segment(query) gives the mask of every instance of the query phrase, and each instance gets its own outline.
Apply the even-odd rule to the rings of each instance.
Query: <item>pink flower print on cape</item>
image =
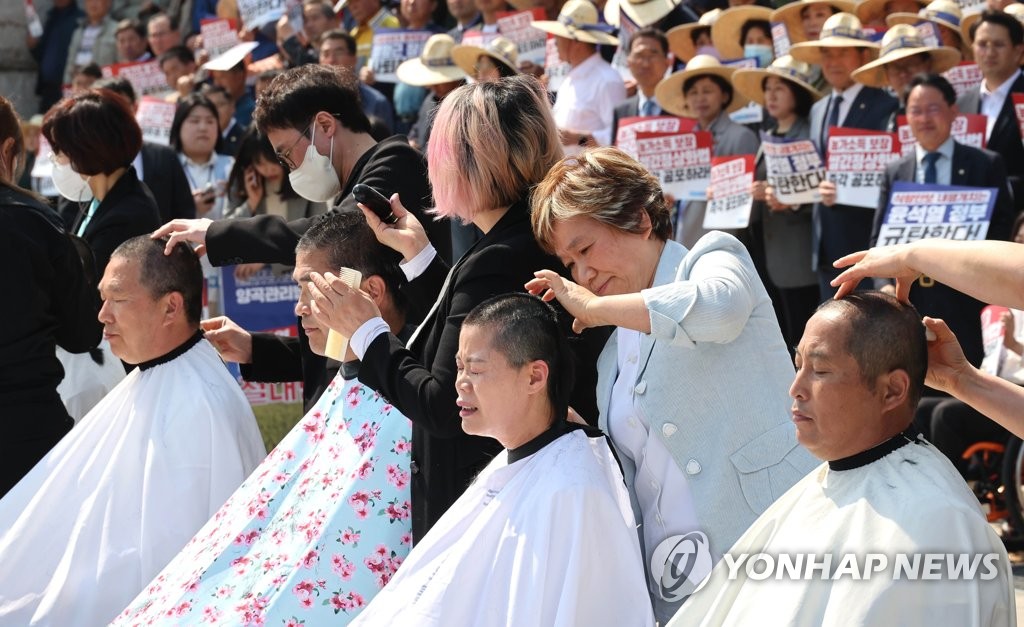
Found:
[[[356,616],[391,578],[411,548],[410,479],[411,423],[380,395],[355,380],[347,381],[338,376],[318,402],[182,551],[112,624],[120,626],[151,625],[345,625]]]

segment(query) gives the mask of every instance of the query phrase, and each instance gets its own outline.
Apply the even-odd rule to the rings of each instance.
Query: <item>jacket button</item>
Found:
[[[700,463],[694,459],[690,459],[685,466],[685,470],[688,475],[695,475],[701,472],[702,469]]]
[[[666,437],[671,437],[677,432],[677,428],[674,424],[670,423],[665,423],[662,428],[663,434]]]
[[[411,461],[410,464],[410,472],[413,474],[419,474],[420,469],[416,461]]]
[[[647,388],[647,384],[646,381],[641,381],[635,386],[634,390],[636,394],[644,394]]]

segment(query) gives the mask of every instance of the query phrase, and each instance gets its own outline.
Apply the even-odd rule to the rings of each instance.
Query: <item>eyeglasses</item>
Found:
[[[293,151],[301,139],[303,139],[311,129],[314,122],[311,122],[295,141],[283,152],[275,152],[276,157],[280,164],[289,171],[294,170],[297,168],[290,156]]]

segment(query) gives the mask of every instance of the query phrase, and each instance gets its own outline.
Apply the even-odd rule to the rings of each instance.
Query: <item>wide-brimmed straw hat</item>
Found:
[[[684,69],[673,74],[659,82],[655,91],[655,98],[661,107],[672,114],[688,117],[695,117],[686,104],[686,99],[682,89],[687,80],[701,76],[717,76],[731,84],[732,79],[737,70],[731,67],[723,66],[719,60],[713,56],[704,54],[693,57]],[[732,100],[725,108],[724,112],[730,113],[739,109],[746,105],[749,100],[734,88]]]
[[[960,6],[953,0],[935,0],[915,14],[902,12],[894,13],[886,17],[886,24],[891,27],[900,24],[908,24],[915,25],[922,21],[928,21],[940,26],[945,26],[960,33],[963,18]]]
[[[970,35],[970,30],[973,25],[981,19],[981,12],[973,12],[962,17],[961,32],[963,42],[972,43],[973,39]],[[1013,16],[1024,24],[1024,5],[1018,2],[1014,2],[1004,8],[1003,12]]]
[[[851,76],[856,81],[868,86],[882,88],[889,85],[885,73],[885,65],[919,54],[929,54],[932,63],[931,72],[942,73],[955,66],[960,62],[962,55],[958,50],[948,47],[926,46],[920,36],[916,27],[904,23],[888,29],[881,42],[881,50],[879,58],[864,65],[853,72]]]
[[[417,86],[430,86],[467,79],[467,74],[455,63],[452,57],[452,50],[455,45],[454,39],[446,34],[434,34],[426,41],[419,57],[406,60],[397,67],[396,74],[400,81],[407,84]]]
[[[232,47],[204,64],[201,68],[210,71],[227,71],[232,69],[244,60],[248,54],[252,52],[258,46],[258,42],[242,42]]]
[[[607,0],[603,10],[605,19],[611,25],[620,26],[620,12],[625,14],[633,23],[640,27],[652,26],[667,15],[679,4],[679,0]]]
[[[800,0],[785,5],[774,11],[771,15],[770,22],[781,22],[785,24],[790,43],[798,43],[809,40],[804,32],[800,13],[807,7],[815,4],[828,5],[840,12],[853,13],[857,4],[856,0]]]
[[[861,0],[856,7],[855,13],[860,20],[865,24],[870,23],[879,18],[884,22],[886,17],[885,12],[885,5],[893,0]],[[924,8],[929,0],[915,0],[919,5],[920,8]]]
[[[744,25],[751,20],[762,20],[769,23],[772,12],[770,8],[754,5],[745,5],[730,8],[722,12],[715,21],[711,28],[711,35],[713,43],[723,59],[735,59],[744,57],[744,45],[740,39]]]
[[[796,59],[810,64],[821,65],[821,48],[847,48],[851,47],[864,48],[877,51],[879,44],[869,40],[859,20],[855,15],[848,13],[837,13],[827,19],[822,28],[820,38],[816,41],[807,41],[795,44],[790,49],[790,54]]]
[[[765,101],[763,85],[765,79],[769,77],[775,77],[783,79],[807,92],[815,102],[824,95],[813,86],[813,69],[809,64],[796,60],[789,55],[785,55],[774,60],[769,67],[761,69],[737,69],[732,79],[735,89],[748,99],[763,106]]]
[[[477,63],[480,56],[486,56],[496,63],[500,63],[518,74],[518,49],[516,44],[507,38],[499,36],[489,41],[485,46],[479,46],[458,44],[452,48],[451,55],[455,63],[470,76],[475,76]]]
[[[711,28],[723,11],[719,9],[713,9],[701,15],[698,22],[685,24],[671,28],[666,34],[669,44],[669,49],[677,59],[688,62],[697,55],[696,49],[691,36],[692,32],[701,28]]]
[[[614,33],[614,27],[599,22],[597,7],[591,2],[587,0],[569,0],[561,9],[557,20],[548,20],[532,21],[531,25],[535,28],[551,34],[588,43],[597,44],[618,45],[618,40]]]

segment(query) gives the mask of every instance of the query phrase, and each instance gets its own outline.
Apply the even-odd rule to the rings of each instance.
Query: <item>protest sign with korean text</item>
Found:
[[[774,50],[774,55],[776,59],[789,54],[791,43],[785,23],[779,22],[771,22],[771,28],[772,42]]]
[[[711,160],[713,140],[711,133],[705,130],[685,133],[669,133],[637,132],[635,138],[638,161],[660,180],[663,191],[679,200],[704,200],[710,180]]]
[[[987,234],[998,192],[997,188],[982,188],[958,186],[944,186],[897,181],[893,185],[885,215],[879,233],[876,246],[890,246],[930,238],[940,238],[960,241],[985,239]]]
[[[548,78],[547,89],[552,93],[556,93],[572,67],[568,62],[561,60],[558,54],[556,40],[553,35],[548,37],[546,44],[546,53],[544,65],[546,74]]]
[[[208,52],[211,59],[216,57],[240,43],[234,21],[227,18],[206,18],[201,21],[200,29],[204,49]]]
[[[157,60],[113,64],[100,68],[104,77],[112,77],[116,76],[126,78],[132,85],[137,97],[166,94],[170,91],[170,87],[167,83],[166,76],[162,71]]]
[[[959,114],[954,119],[951,130],[951,134],[955,141],[962,144],[978,148],[985,148],[986,144],[985,139],[987,116],[979,114]],[[897,119],[897,134],[901,147],[902,156],[906,156],[915,153],[916,141],[905,115],[899,115]]]
[[[748,226],[753,202],[751,190],[754,177],[754,155],[740,155],[739,156],[717,157],[712,158],[710,186],[712,193],[707,205],[703,223],[703,229],[740,229]]]
[[[164,145],[170,145],[169,135],[176,109],[176,104],[162,99],[150,97],[143,97],[139,102],[135,117],[142,131],[143,140]]]
[[[976,63],[972,61],[965,61],[946,71],[943,75],[951,84],[954,88],[958,97],[971,88],[976,86],[981,82],[982,78],[981,72]]]
[[[1013,100],[1014,109],[1017,121],[1023,137],[1024,137],[1024,94],[1018,93],[1010,93]]]
[[[624,81],[632,81],[633,77],[628,65],[629,45],[630,47],[634,34],[641,28],[634,23],[624,11],[619,8],[619,31],[618,36],[619,44],[613,57],[611,63],[612,67],[617,70]]]
[[[763,107],[756,102],[751,101],[739,109],[730,113],[729,116],[732,121],[738,124],[760,124],[763,120]],[[741,59],[723,60],[722,65],[738,69],[758,69],[758,59],[750,57],[746,57]]]
[[[429,31],[422,30],[386,29],[382,28],[374,31],[371,55],[368,63],[378,82],[391,83],[398,83],[396,72],[399,65],[406,60],[419,56],[427,40],[433,34]]]
[[[896,133],[837,127],[830,127],[826,163],[827,178],[836,185],[836,204],[868,208],[877,208],[886,165],[902,157]]]
[[[619,119],[613,144],[636,159],[636,133],[641,132],[665,133],[667,134],[693,131],[696,127],[696,119],[671,116],[634,116]]]
[[[772,187],[775,198],[782,204],[794,206],[820,201],[818,186],[825,177],[824,167],[819,154],[810,140],[789,140],[762,132],[762,151],[764,155],[767,174],[767,182]]]
[[[277,22],[285,12],[285,0],[237,0],[237,8],[242,25],[245,30],[251,30],[261,28],[268,24]]]
[[[530,10],[522,11],[499,12],[497,19],[498,31],[505,37],[517,45],[518,62],[530,62],[542,67],[545,61],[547,33],[531,26],[531,22],[535,20],[546,20],[543,8],[534,8]]]

